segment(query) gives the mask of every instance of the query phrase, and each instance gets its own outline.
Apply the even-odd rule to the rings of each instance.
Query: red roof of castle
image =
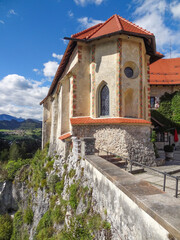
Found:
[[[150,84],[153,85],[175,85],[180,84],[180,58],[174,58],[172,59],[161,59],[155,62],[150,65]]]
[[[53,81],[51,85],[48,93],[45,99],[42,100],[40,104],[43,104],[50,95],[51,95],[55,88],[58,82],[61,78],[64,71],[69,61],[71,55],[74,49],[77,44],[77,41],[82,41],[86,42],[90,41],[115,34],[123,34],[141,37],[144,39],[146,48],[147,48],[147,52],[151,57],[149,62],[153,62],[163,57],[163,55],[157,52],[156,53],[155,39],[154,34],[125,19],[116,14],[103,23],[98,24],[94,26],[71,36],[71,38],[65,38],[70,40],[56,73]]]
[[[78,33],[71,36],[72,38],[83,39],[91,39],[95,38],[109,34],[121,31],[134,33],[146,35],[154,36],[154,34],[125,19],[120,16],[116,14],[115,14],[106,21],[103,23],[101,23],[83,31]]]
[[[66,133],[62,135],[58,138],[61,140],[67,139],[68,138],[72,136],[72,134],[70,133]]]
[[[75,117],[70,119],[72,125],[91,125],[108,124],[151,124],[151,122],[143,119],[127,118],[100,118],[82,117]]]

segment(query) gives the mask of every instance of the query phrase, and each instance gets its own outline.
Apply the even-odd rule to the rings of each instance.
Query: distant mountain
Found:
[[[0,114],[0,121],[7,121],[16,120],[18,122],[22,122],[26,120],[22,118],[17,118],[13,116],[5,114]]]
[[[26,129],[24,130],[30,129],[41,128],[42,126],[42,122],[38,120],[34,119],[28,119],[26,120],[21,118],[17,118],[9,115],[1,114],[0,117],[0,129],[7,129],[11,130],[20,129]],[[5,120],[2,120],[3,119]]]

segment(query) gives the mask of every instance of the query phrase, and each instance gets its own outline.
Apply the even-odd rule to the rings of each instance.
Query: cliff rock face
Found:
[[[17,202],[14,197],[13,194],[13,185],[11,181],[3,181],[5,182],[0,182],[0,214],[2,214],[7,213],[12,214],[17,211],[18,207]]]
[[[84,160],[76,156],[76,157],[71,153],[66,159],[61,155],[55,155],[52,157],[45,157],[45,160],[37,159],[30,166],[26,166],[18,172],[13,182],[7,181],[9,182],[0,183],[0,213],[3,214],[7,212],[14,214],[15,212],[13,223],[13,233],[11,239],[35,240],[44,239],[67,239],[107,239],[111,239],[111,225],[108,223],[105,208],[101,213],[96,210],[97,201],[91,197],[93,190],[91,184],[91,180],[87,178],[84,173]],[[38,167],[40,170],[38,173]]]

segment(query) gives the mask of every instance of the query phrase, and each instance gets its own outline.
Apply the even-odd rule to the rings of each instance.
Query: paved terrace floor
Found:
[[[141,173],[135,174],[135,176],[142,180],[144,180],[150,183],[154,186],[155,186],[161,190],[163,190],[163,183],[164,179],[163,175],[153,171],[149,169],[145,169],[145,172]],[[166,161],[165,165],[164,166],[152,167],[160,171],[162,171],[170,174],[173,176],[180,176],[180,152],[179,150],[174,152],[174,160],[172,161]],[[175,196],[175,191],[176,183],[175,179],[173,179],[169,177],[167,177],[166,180],[166,187],[165,191],[172,196]],[[160,158],[165,158],[164,151],[159,151]],[[178,198],[180,202],[180,181],[179,179]]]

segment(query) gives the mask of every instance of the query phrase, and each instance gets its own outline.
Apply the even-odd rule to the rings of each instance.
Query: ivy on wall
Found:
[[[171,94],[167,93],[165,93],[160,99],[160,106],[158,110],[158,112],[162,114],[162,115],[176,123],[179,123],[180,125],[180,91],[178,91]]]
[[[160,128],[161,131],[165,131],[172,128],[176,128],[179,133],[180,133],[180,91],[178,91],[171,94],[167,93],[165,93],[160,99],[160,104],[159,109],[155,110],[151,110],[152,121],[154,117],[154,119],[155,119],[163,125],[165,126]]]

